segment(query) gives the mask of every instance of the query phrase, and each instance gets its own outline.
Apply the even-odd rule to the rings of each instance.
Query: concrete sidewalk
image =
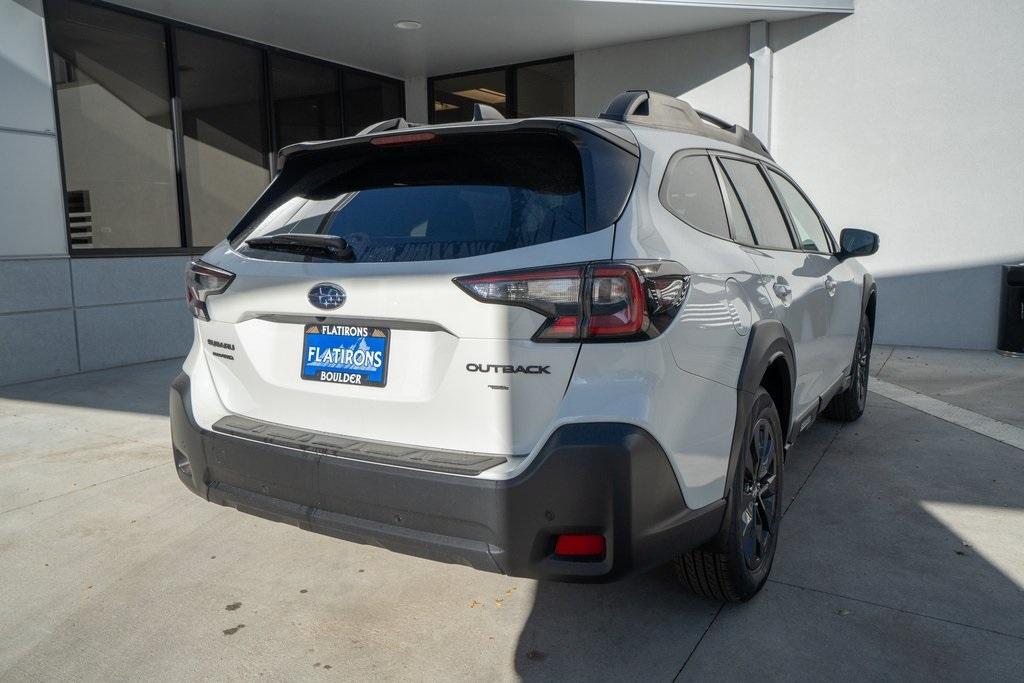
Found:
[[[723,605],[688,595],[664,569],[610,586],[539,584],[426,561],[326,538],[205,503],[181,486],[171,464],[166,413],[167,386],[179,363],[168,361],[0,389],[0,680],[251,678],[646,680],[734,680],[745,675],[784,679],[1021,680],[1024,652],[1024,451],[874,394],[860,422],[844,426],[822,420],[803,434],[786,467],[787,511],[772,579],[760,596],[745,605]],[[882,378],[1018,427],[1024,402],[1024,362],[981,353],[878,348],[874,363]]]

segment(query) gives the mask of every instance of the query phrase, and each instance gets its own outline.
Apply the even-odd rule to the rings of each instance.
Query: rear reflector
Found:
[[[605,539],[602,535],[592,534],[563,534],[558,536],[555,548],[555,555],[560,557],[587,558],[594,558],[603,556],[605,552]]]

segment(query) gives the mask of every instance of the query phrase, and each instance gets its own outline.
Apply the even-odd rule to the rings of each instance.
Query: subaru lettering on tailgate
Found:
[[[387,361],[390,332],[387,328],[314,323],[305,325],[301,377],[307,380],[366,386],[385,387],[387,376]]]

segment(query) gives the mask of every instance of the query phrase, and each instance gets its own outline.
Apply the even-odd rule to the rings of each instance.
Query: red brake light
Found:
[[[454,282],[475,298],[483,302],[526,307],[548,318],[533,337],[534,341],[627,340],[654,337],[674,317],[686,294],[689,279],[678,265],[671,262],[647,262],[641,266],[626,262],[599,262],[595,263],[504,272],[455,278]]]
[[[195,318],[202,320],[210,320],[206,303],[207,296],[221,293],[226,290],[235,277],[233,273],[210,265],[198,259],[191,262],[186,271],[186,299],[192,314]]]
[[[645,315],[644,296],[639,274],[634,267],[626,265],[594,266],[591,277],[590,315],[587,321],[586,337],[597,337],[630,336],[642,331]]]
[[[437,139],[437,134],[428,132],[413,133],[398,135],[388,135],[371,138],[370,143],[377,146],[399,145],[432,141]]]
[[[535,336],[535,339],[554,340],[574,339],[579,337],[580,294],[584,276],[585,267],[581,265],[508,272],[477,276],[456,278],[455,282],[472,296],[484,302],[523,306],[546,316],[548,320]]]
[[[604,555],[606,546],[604,536],[596,534],[562,534],[557,537],[555,549],[555,555],[560,557],[575,558],[598,558]]]

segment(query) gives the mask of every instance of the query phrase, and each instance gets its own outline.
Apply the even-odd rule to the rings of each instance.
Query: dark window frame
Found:
[[[55,119],[55,129],[60,159],[61,194],[67,250],[70,258],[93,258],[104,257],[196,255],[205,253],[210,247],[193,246],[187,191],[187,176],[184,166],[184,143],[181,110],[180,85],[178,75],[178,60],[174,29],[182,29],[255,48],[261,52],[263,89],[269,147],[271,180],[276,173],[277,135],[274,127],[272,99],[273,92],[269,65],[272,54],[332,68],[338,72],[341,125],[344,133],[344,73],[353,73],[392,84],[400,88],[400,116],[406,117],[405,81],[399,79],[254,41],[147,12],[125,7],[100,0],[72,0],[79,3],[153,22],[164,29],[171,109],[174,170],[178,197],[179,231],[182,247],[124,247],[77,249],[73,247],[68,207],[63,144],[57,91],[55,87],[51,88]],[[53,56],[53,42],[50,30],[49,0],[43,0],[43,11],[51,84],[56,82],[56,71]]]
[[[732,238],[737,244],[766,251],[785,251],[832,256],[838,253],[838,244],[827,223],[815,205],[795,180],[775,163],[768,162],[761,158],[719,149],[706,149],[713,159],[732,159],[758,166],[780,210],[794,246],[790,248],[768,246],[760,244],[751,244]],[[768,170],[776,172],[791,182],[815,212],[823,228],[831,250],[827,252],[805,250],[798,246],[799,240],[788,209]],[[719,178],[724,198],[725,188],[724,184],[732,182],[719,162],[712,163]],[[729,203],[725,202],[730,220],[730,232],[732,232],[732,216],[729,212]],[[746,214],[747,210],[740,199],[741,207]]]
[[[800,186],[791,176],[776,165],[761,162],[765,170],[764,175],[768,178],[770,186],[778,201],[783,208],[784,214],[791,227],[791,231],[797,244],[800,245],[799,236],[795,226],[795,222],[778,186],[771,172],[776,173],[790,183],[813,211],[823,230],[829,249],[825,251],[805,249],[798,247],[794,250],[805,253],[832,256],[838,252],[837,243],[826,222],[817,208]]]
[[[505,71],[506,100],[505,105],[507,119],[518,117],[517,89],[517,70],[521,68],[565,61],[572,63],[573,67],[573,75],[575,79],[575,68],[574,55],[570,54],[551,58],[494,66],[432,76],[427,79],[428,124],[436,124],[434,108],[435,94],[435,81],[452,78],[477,75],[497,71]]]

